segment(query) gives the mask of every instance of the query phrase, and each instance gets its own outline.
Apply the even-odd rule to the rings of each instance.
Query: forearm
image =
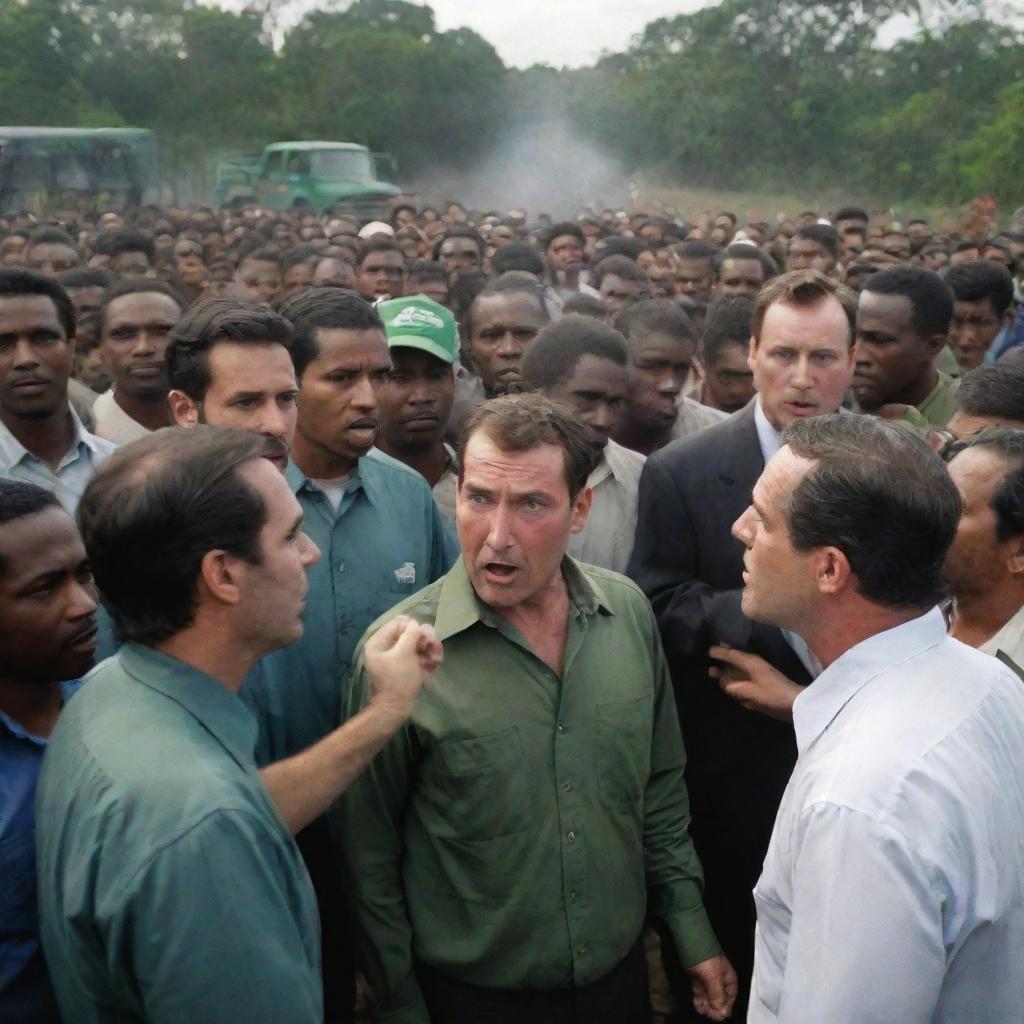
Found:
[[[274,803],[291,834],[295,834],[327,810],[359,775],[393,735],[401,728],[409,715],[403,709],[380,702],[371,702],[361,711],[322,740],[298,754],[263,768],[260,773]]]

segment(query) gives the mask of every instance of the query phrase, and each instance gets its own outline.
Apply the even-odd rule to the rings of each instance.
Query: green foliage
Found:
[[[650,23],[627,51],[606,56],[590,69],[508,71],[489,42],[467,29],[439,32],[430,7],[399,0],[326,0],[275,43],[275,23],[287,0],[256,0],[240,14],[181,0],[10,0],[0,5],[0,123],[54,125],[135,124],[157,131],[165,165],[202,195],[213,160],[228,153],[259,150],[268,141],[295,137],[351,140],[394,152],[406,174],[442,167],[468,168],[531,122],[561,123],[622,161],[623,167],[700,187],[834,189],[877,199],[902,197],[949,202],[988,192],[1017,205],[1024,176],[1024,35],[985,18],[983,0],[732,0]],[[886,24],[895,15],[911,16],[918,30],[895,45],[880,45]]]

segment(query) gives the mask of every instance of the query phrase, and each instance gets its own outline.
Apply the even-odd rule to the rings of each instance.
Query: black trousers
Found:
[[[422,965],[417,965],[417,976],[433,1024],[650,1024],[647,968],[642,944],[639,940],[626,958],[605,976],[586,986],[548,991],[502,990],[478,987],[448,977]]]

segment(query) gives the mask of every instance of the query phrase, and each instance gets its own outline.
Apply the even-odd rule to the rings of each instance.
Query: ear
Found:
[[[749,341],[748,360],[748,367],[753,371],[755,371],[757,366],[757,340],[755,336],[751,336]]]
[[[835,547],[826,547],[819,550],[816,561],[816,577],[817,587],[820,594],[836,596],[851,584],[854,574],[846,556],[841,550]]]
[[[572,516],[571,533],[576,534],[581,532],[585,525],[592,505],[593,492],[591,487],[585,486],[572,502]]]
[[[244,578],[244,561],[220,549],[214,549],[206,553],[201,562],[197,584],[209,597],[213,602],[223,605],[237,605],[241,600]]]
[[[1008,571],[1012,574],[1020,576],[1024,573],[1024,537],[1017,537],[1012,543],[1016,543],[1016,548],[1009,556],[1006,563]]]
[[[194,427],[200,423],[200,409],[198,404],[189,396],[179,389],[172,389],[168,394],[168,402],[171,413],[176,425],[182,427]]]

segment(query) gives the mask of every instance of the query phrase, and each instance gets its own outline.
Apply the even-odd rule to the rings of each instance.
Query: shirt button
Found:
[[[569,902],[576,902],[578,896],[577,891],[573,890],[568,893]]]
[[[577,948],[577,954],[583,956],[581,955],[586,955],[588,951],[588,947],[586,943],[581,943]]]
[[[559,722],[557,725],[557,730],[558,734],[563,735],[566,731],[565,725]]]
[[[575,841],[576,835],[574,831],[570,831],[567,835],[567,839],[569,843],[573,843]]]
[[[563,791],[567,793],[572,791],[573,788],[571,783],[567,782],[562,785]]]
[[[338,567],[339,574],[340,573],[344,573],[346,568],[346,564],[343,562],[341,562]]]

